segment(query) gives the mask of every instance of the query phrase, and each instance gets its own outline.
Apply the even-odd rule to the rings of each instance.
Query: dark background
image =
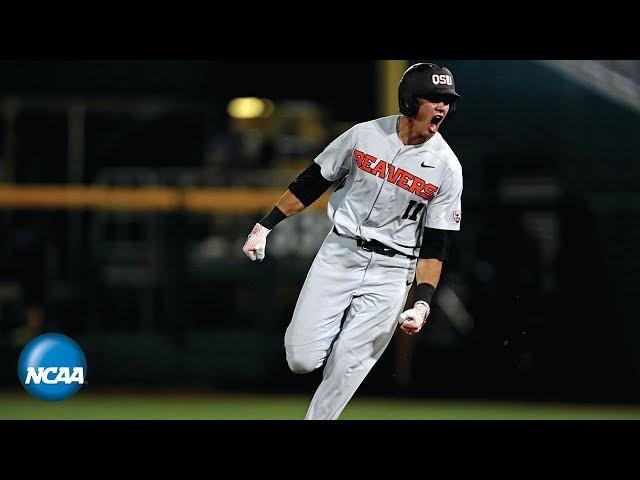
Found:
[[[638,286],[640,120],[637,109],[542,62],[519,60],[408,59],[441,63],[452,70],[462,100],[441,131],[462,162],[464,179],[462,231],[456,235],[427,329],[411,340],[398,334],[360,389],[363,394],[638,403],[640,379],[640,308]],[[323,210],[309,210],[278,226],[269,239],[265,262],[250,263],[239,250],[251,227],[264,213],[125,212],[2,207],[0,214],[0,385],[14,387],[17,355],[28,340],[45,331],[58,331],[78,340],[87,355],[92,385],[127,388],[196,388],[256,392],[311,392],[321,373],[300,377],[288,372],[282,339],[309,265],[330,225]],[[333,138],[352,124],[379,117],[379,61],[49,61],[0,61],[2,185],[87,184],[281,188]],[[269,98],[276,112],[263,122],[232,124],[225,110],[230,99],[247,96]],[[73,120],[82,122],[83,148],[74,155],[71,132]]]

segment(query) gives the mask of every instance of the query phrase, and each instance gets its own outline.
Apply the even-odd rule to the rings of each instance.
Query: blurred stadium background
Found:
[[[240,249],[249,230],[273,205],[289,183],[333,138],[357,122],[397,112],[397,83],[406,66],[417,61],[433,61],[451,68],[463,100],[441,131],[464,165],[463,229],[455,238],[426,332],[412,339],[398,333],[349,406],[343,418],[477,418],[640,418],[640,190],[640,62],[619,60],[545,61],[411,59],[378,61],[0,61],[0,418],[302,418],[321,372],[300,376],[288,372],[282,338],[310,263],[331,225],[325,213],[326,196],[310,209],[278,226],[269,238],[266,260],[258,265],[246,260]],[[33,399],[21,388],[16,373],[17,357],[27,341],[44,332],[66,333],[80,344],[88,358],[88,384],[73,398],[55,405]]]

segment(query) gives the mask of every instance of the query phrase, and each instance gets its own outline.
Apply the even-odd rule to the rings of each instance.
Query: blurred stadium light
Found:
[[[234,118],[245,119],[256,118],[260,117],[265,118],[270,117],[274,110],[274,105],[272,101],[268,99],[264,99],[253,97],[243,97],[241,98],[236,98],[230,101],[227,107],[227,113]]]

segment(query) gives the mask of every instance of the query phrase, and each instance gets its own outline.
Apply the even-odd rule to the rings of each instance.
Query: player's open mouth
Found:
[[[440,115],[435,115],[432,119],[430,124],[429,129],[431,133],[435,133],[437,131],[439,123],[441,122],[444,117]]]

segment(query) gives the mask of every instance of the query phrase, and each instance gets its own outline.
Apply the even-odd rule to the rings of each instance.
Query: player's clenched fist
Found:
[[[413,308],[402,313],[399,318],[400,328],[409,335],[412,335],[419,332],[422,327],[426,322],[426,319],[430,313],[430,309],[429,305],[423,302],[416,302]]]
[[[270,231],[259,223],[256,223],[253,229],[249,235],[242,249],[245,254],[253,261],[258,260],[263,260],[265,256],[266,238]]]

